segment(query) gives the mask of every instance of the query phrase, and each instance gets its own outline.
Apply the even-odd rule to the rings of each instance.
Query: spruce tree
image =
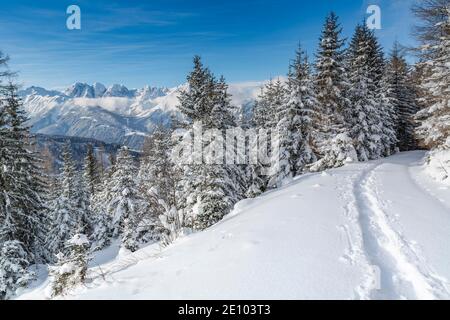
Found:
[[[402,151],[414,150],[416,147],[416,142],[414,136],[414,130],[415,126],[413,117],[418,110],[416,103],[415,92],[410,82],[410,68],[407,63],[401,52],[400,45],[396,42],[390,56],[388,67],[388,80],[392,88],[392,92],[395,104],[394,107],[396,111],[397,117],[396,129],[398,142],[398,148]]]
[[[450,149],[450,69],[449,65],[450,57],[450,7],[443,7],[442,5],[435,8],[437,12],[441,12],[443,16],[439,17],[439,23],[432,28],[437,32],[432,39],[425,40],[425,45],[429,52],[434,53],[424,56],[425,62],[429,71],[420,87],[424,92],[424,97],[421,102],[426,107],[418,113],[416,117],[420,124],[416,131],[416,133],[421,145],[430,149]],[[428,9],[424,12],[430,11],[427,7],[422,10]]]
[[[78,200],[76,196],[77,182],[75,164],[70,153],[70,146],[67,142],[63,148],[62,155],[63,165],[59,183],[60,187],[60,192],[56,194],[49,204],[49,212],[50,210],[52,224],[47,237],[47,248],[56,258],[56,254],[65,252],[66,242],[73,237],[75,233],[78,229],[83,227],[78,206]]]
[[[318,106],[314,123],[314,127],[317,132],[314,143],[314,150],[322,159],[310,166],[311,170],[320,170],[325,169],[330,166],[333,167],[339,166],[344,164],[343,159],[346,161],[354,161],[355,152],[345,119],[345,110],[348,110],[348,106],[350,102],[348,98],[348,89],[349,85],[347,77],[347,71],[345,65],[345,60],[346,54],[343,48],[345,40],[341,38],[342,29],[338,22],[338,18],[334,13],[330,13],[326,20],[320,39],[319,45],[319,49],[316,55],[316,71],[315,86],[317,94]],[[339,152],[347,152],[342,154]]]
[[[0,299],[11,298],[18,288],[26,285],[33,275],[28,269],[31,263],[45,262],[47,255],[43,247],[47,218],[45,214],[45,205],[46,191],[42,173],[41,162],[38,156],[32,149],[32,138],[25,123],[27,119],[22,107],[22,102],[17,93],[17,87],[10,82],[11,73],[6,66],[8,58],[0,52]]]
[[[13,298],[16,293],[16,290],[27,286],[30,281],[34,278],[35,274],[28,269],[30,264],[29,255],[26,251],[22,242],[15,240],[10,240],[0,243],[0,300],[3,300]]]
[[[167,129],[162,126],[158,126],[151,136],[147,137],[144,143],[143,154],[140,164],[138,179],[139,188],[145,199],[146,205],[146,215],[144,224],[148,230],[148,237],[152,239],[159,239],[163,228],[160,221],[159,216],[164,214],[167,206],[175,209],[179,207],[179,200],[177,196],[177,192],[180,181],[180,173],[179,169],[173,162],[171,156],[172,147],[171,134],[171,130]]]
[[[185,119],[183,126],[186,131],[185,135],[193,137],[196,125],[202,124],[201,135],[203,136],[204,130],[216,130],[217,136],[203,139],[201,148],[206,151],[205,155],[197,149],[190,154],[192,161],[179,164],[182,172],[182,178],[179,196],[183,200],[180,208],[187,214],[187,224],[198,230],[206,228],[218,221],[229,212],[236,201],[241,198],[239,183],[234,179],[238,176],[236,167],[226,165],[224,157],[217,159],[208,152],[216,147],[224,148],[214,144],[220,142],[214,138],[223,138],[224,130],[234,125],[230,101],[224,79],[217,81],[208,68],[203,67],[200,57],[196,56],[194,60],[194,69],[187,77],[189,88],[182,92],[179,99],[180,103],[178,107]]]
[[[41,257],[42,239],[45,217],[43,213],[45,208],[44,203],[46,191],[45,189],[40,161],[37,154],[31,150],[32,142],[28,127],[24,126],[27,119],[22,108],[22,103],[17,94],[17,89],[15,85],[9,84],[2,88],[2,98],[0,102],[0,118],[2,122],[0,126],[0,175],[1,186],[3,191],[0,196],[0,241],[16,240],[22,242],[25,249],[33,260],[39,261]]]
[[[263,192],[269,187],[276,187],[279,181],[292,174],[290,165],[286,160],[290,156],[286,153],[281,155],[277,150],[273,150],[273,147],[279,145],[281,136],[286,136],[284,140],[288,139],[286,132],[284,130],[281,135],[278,132],[278,123],[281,118],[280,112],[284,112],[287,102],[287,91],[280,79],[275,80],[271,80],[263,87],[254,107],[252,123],[257,135],[257,140],[253,141],[249,141],[249,147],[258,150],[258,154],[257,163],[252,163],[247,170],[249,185],[246,194],[251,197],[257,196]]]
[[[284,111],[283,116],[289,123],[290,130],[292,135],[292,142],[293,146],[291,151],[294,156],[292,162],[293,174],[297,175],[301,173],[305,170],[305,166],[317,160],[317,158],[313,151],[312,141],[313,137],[313,131],[312,122],[315,117],[317,102],[313,79],[311,72],[311,67],[309,63],[307,54],[300,46],[297,51],[295,59],[291,65],[288,77],[287,87],[288,91],[288,99],[287,103],[288,109]]]
[[[112,218],[112,226],[113,236],[117,237],[120,236],[123,246],[127,249],[133,251],[137,250],[138,246],[139,233],[140,224],[143,218],[143,209],[145,208],[142,197],[139,191],[136,176],[136,170],[134,160],[127,147],[122,147],[118,153],[115,172],[113,173],[109,182],[110,200],[107,206],[107,212]]]
[[[100,178],[99,167],[97,160],[95,156],[92,144],[88,144],[86,157],[84,163],[84,175],[83,173],[84,182],[89,192],[90,196],[94,196],[96,192],[100,182]]]
[[[111,188],[112,188],[111,179],[108,175],[105,175],[97,193],[91,198],[91,210],[92,214],[93,228],[92,233],[90,238],[92,243],[92,247],[94,251],[102,249],[109,245],[111,241],[112,235],[112,217],[108,211],[108,206],[112,199],[113,195]]]
[[[365,24],[356,26],[355,33],[351,41],[349,51],[349,64],[348,62],[350,88],[349,89],[349,95],[350,103],[345,113],[348,117],[348,125],[352,139],[360,161],[366,161],[370,159],[375,159],[381,156],[381,134],[382,130],[381,111],[378,104],[379,98],[377,88],[380,82],[376,77],[381,74],[382,75],[381,71],[376,69],[378,61],[374,60],[378,57],[377,45],[372,34]]]

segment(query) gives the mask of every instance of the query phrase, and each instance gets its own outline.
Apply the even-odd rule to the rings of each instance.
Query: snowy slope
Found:
[[[240,202],[232,213],[221,222],[205,231],[184,237],[171,246],[162,250],[154,244],[129,255],[117,255],[118,248],[113,246],[97,256],[90,271],[91,282],[75,290],[65,298],[74,299],[326,299],[450,299],[450,251],[448,245],[450,238],[450,194],[448,186],[440,185],[425,174],[423,168],[424,152],[412,152],[399,154],[384,160],[352,164],[322,173],[305,175],[296,179],[283,188],[268,193],[256,199]],[[47,279],[34,284],[20,299],[46,299]]]

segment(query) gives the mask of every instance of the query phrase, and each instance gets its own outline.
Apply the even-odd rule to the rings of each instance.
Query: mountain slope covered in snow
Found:
[[[115,245],[96,255],[89,273],[90,282],[67,295],[68,299],[388,299],[435,299],[450,298],[450,252],[447,247],[450,240],[450,194],[448,186],[435,182],[424,173],[423,165],[425,153],[420,151],[399,154],[385,159],[363,163],[355,163],[321,173],[300,176],[280,189],[269,192],[258,198],[240,202],[225,219],[207,230],[184,237],[165,249],[153,244],[132,254],[120,253]],[[25,299],[46,299],[48,281],[45,277],[45,270],[41,270],[41,279],[18,298]]]
[[[20,92],[25,108],[30,119],[28,123],[31,127],[33,133],[90,138],[109,143],[125,144],[135,149],[141,148],[145,135],[151,133],[158,124],[169,125],[171,116],[177,115],[178,96],[181,90],[186,89],[186,84],[171,89],[146,86],[140,89],[129,89],[122,85],[116,84],[107,88],[99,82],[92,85],[81,83],[75,83],[62,92],[38,87],[30,87]],[[233,103],[238,109],[248,110],[260,91],[263,82],[251,82],[239,84],[232,84],[229,89]]]

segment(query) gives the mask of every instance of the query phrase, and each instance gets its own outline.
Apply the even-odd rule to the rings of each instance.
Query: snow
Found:
[[[448,186],[450,186],[450,137],[447,144],[449,149],[443,150],[435,150],[430,152],[429,154],[427,163],[425,167],[426,172],[432,177],[436,180],[439,181]]]
[[[260,197],[239,202],[232,213],[209,229],[180,238],[173,244],[163,249],[157,244],[150,245],[134,253],[119,252],[117,243],[97,254],[89,270],[89,282],[68,294],[64,299],[450,299],[450,252],[448,248],[450,237],[450,193],[447,186],[431,178],[424,168],[425,152],[418,151],[399,154],[385,159],[361,163],[351,163],[341,168],[329,170],[325,173],[313,173],[296,178],[283,187],[266,193]],[[41,278],[18,299],[46,299],[48,281]]]
[[[87,245],[89,244],[89,241],[86,235],[82,234],[76,234],[68,241],[69,243],[70,244],[78,246]]]

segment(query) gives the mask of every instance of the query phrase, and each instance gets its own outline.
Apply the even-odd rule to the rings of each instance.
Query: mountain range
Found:
[[[139,89],[128,89],[125,85],[115,84],[108,87],[100,83],[89,84],[83,83],[75,83],[62,91],[33,86],[19,91],[21,97],[29,119],[28,123],[33,133],[44,135],[88,138],[111,144],[126,145],[135,150],[141,149],[145,136],[151,134],[157,125],[169,126],[173,116],[179,116],[177,109],[179,92],[188,86],[184,84],[173,88],[166,88],[146,86]],[[251,108],[264,82],[248,82],[229,85],[229,92],[232,97],[232,103],[240,112],[247,113]]]

